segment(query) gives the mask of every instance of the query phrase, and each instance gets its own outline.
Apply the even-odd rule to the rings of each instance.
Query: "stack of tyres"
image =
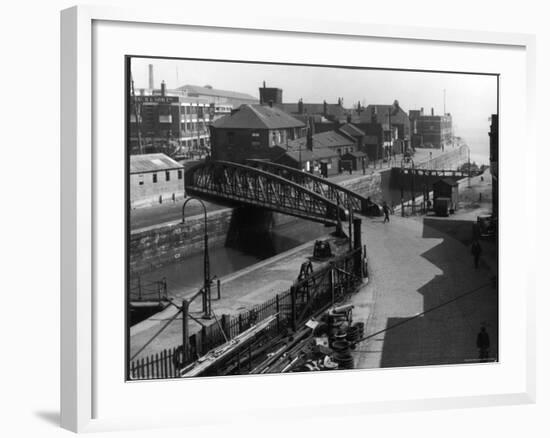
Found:
[[[361,333],[359,328],[355,325],[350,327],[349,327],[347,332],[346,335],[346,339],[350,344],[350,348],[354,349],[356,344],[359,340],[361,337]]]
[[[336,363],[338,363],[339,368],[344,369],[353,369],[353,359],[351,355],[350,347],[350,343],[345,340],[337,340],[332,343],[333,354],[333,358]]]
[[[331,344],[335,341],[346,337],[345,330],[347,323],[346,313],[342,313],[330,312],[328,316],[329,334],[329,340]]]

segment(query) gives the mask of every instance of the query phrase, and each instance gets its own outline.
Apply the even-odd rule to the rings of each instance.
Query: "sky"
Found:
[[[489,138],[490,116],[497,112],[497,76],[454,73],[439,73],[416,71],[399,71],[356,69],[341,67],[303,66],[292,66],[275,64],[236,63],[228,62],[134,58],[130,64],[136,89],[148,87],[148,64],[154,64],[154,86],[159,89],[161,80],[165,81],[168,89],[188,84],[204,86],[208,84],[215,88],[246,93],[258,98],[258,89],[265,80],[267,87],[274,87],[283,89],[283,102],[297,102],[301,97],[305,103],[321,103],[324,99],[329,103],[336,103],[339,97],[343,98],[345,107],[355,106],[359,100],[363,106],[371,104],[392,104],[396,99],[405,111],[423,108],[426,114],[433,108],[436,114],[442,114],[444,109],[452,115],[455,135],[463,137],[470,148],[472,161],[489,164]]]

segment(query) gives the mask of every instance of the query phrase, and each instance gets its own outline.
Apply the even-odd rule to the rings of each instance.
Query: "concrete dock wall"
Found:
[[[382,195],[381,184],[382,181],[381,174],[378,172],[372,174],[366,175],[362,175],[356,178],[340,182],[340,185],[360,195],[366,197],[370,197],[374,201],[379,201]]]
[[[152,271],[162,266],[182,260],[182,258],[202,252],[204,247],[203,216],[199,215],[187,219],[185,224],[174,223],[132,231],[130,238],[129,262],[131,271],[137,273]],[[250,207],[238,207],[219,210],[208,213],[208,224],[209,248],[228,245],[240,247],[243,239],[248,239],[267,230],[303,220],[295,217],[262,209]],[[364,196],[369,196],[375,201],[381,194],[381,178],[379,173],[374,174],[362,176],[342,182],[343,186]]]
[[[445,153],[437,156],[432,159],[419,162],[415,162],[415,168],[421,168],[443,170],[457,170],[457,168],[468,161],[468,147],[464,145],[444,151]]]

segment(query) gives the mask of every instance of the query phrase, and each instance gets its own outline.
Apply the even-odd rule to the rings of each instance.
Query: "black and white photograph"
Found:
[[[348,66],[298,65],[198,59],[126,57],[127,238],[127,379],[138,380],[350,370],[401,367],[491,363],[499,362],[498,271],[498,75],[470,72],[394,70]]]

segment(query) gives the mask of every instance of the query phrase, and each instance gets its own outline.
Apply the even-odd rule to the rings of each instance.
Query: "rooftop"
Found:
[[[344,146],[351,146],[356,145],[354,141],[334,131],[328,131],[312,135],[313,145],[314,149],[320,148],[324,148]],[[295,149],[304,148],[307,142],[307,137],[303,137],[289,142],[289,149]]]
[[[305,124],[283,111],[277,108],[264,105],[254,104],[243,104],[235,111],[215,121],[212,126],[216,128],[251,129],[277,129],[305,127]]]
[[[130,174],[142,173],[175,169],[182,169],[184,165],[182,165],[166,155],[161,153],[155,153],[153,154],[131,155],[130,158]]]
[[[301,114],[314,115],[323,115],[325,112],[325,103],[303,103],[303,111]],[[339,104],[335,104],[327,103],[326,106],[327,107],[326,111],[327,115],[336,117],[337,118],[345,118],[348,111],[344,107]],[[299,107],[299,103],[283,103],[279,104],[274,104],[278,107],[287,112],[294,114],[300,114]]]
[[[177,90],[184,91],[191,95],[195,94],[196,95],[215,96],[224,97],[232,99],[240,99],[244,100],[259,101],[256,97],[249,95],[249,94],[226,90],[218,89],[213,88],[209,86],[207,87],[188,84],[177,88]]]
[[[339,130],[353,137],[358,136],[363,136],[366,134],[363,131],[354,125],[350,123],[347,123],[340,127]]]

